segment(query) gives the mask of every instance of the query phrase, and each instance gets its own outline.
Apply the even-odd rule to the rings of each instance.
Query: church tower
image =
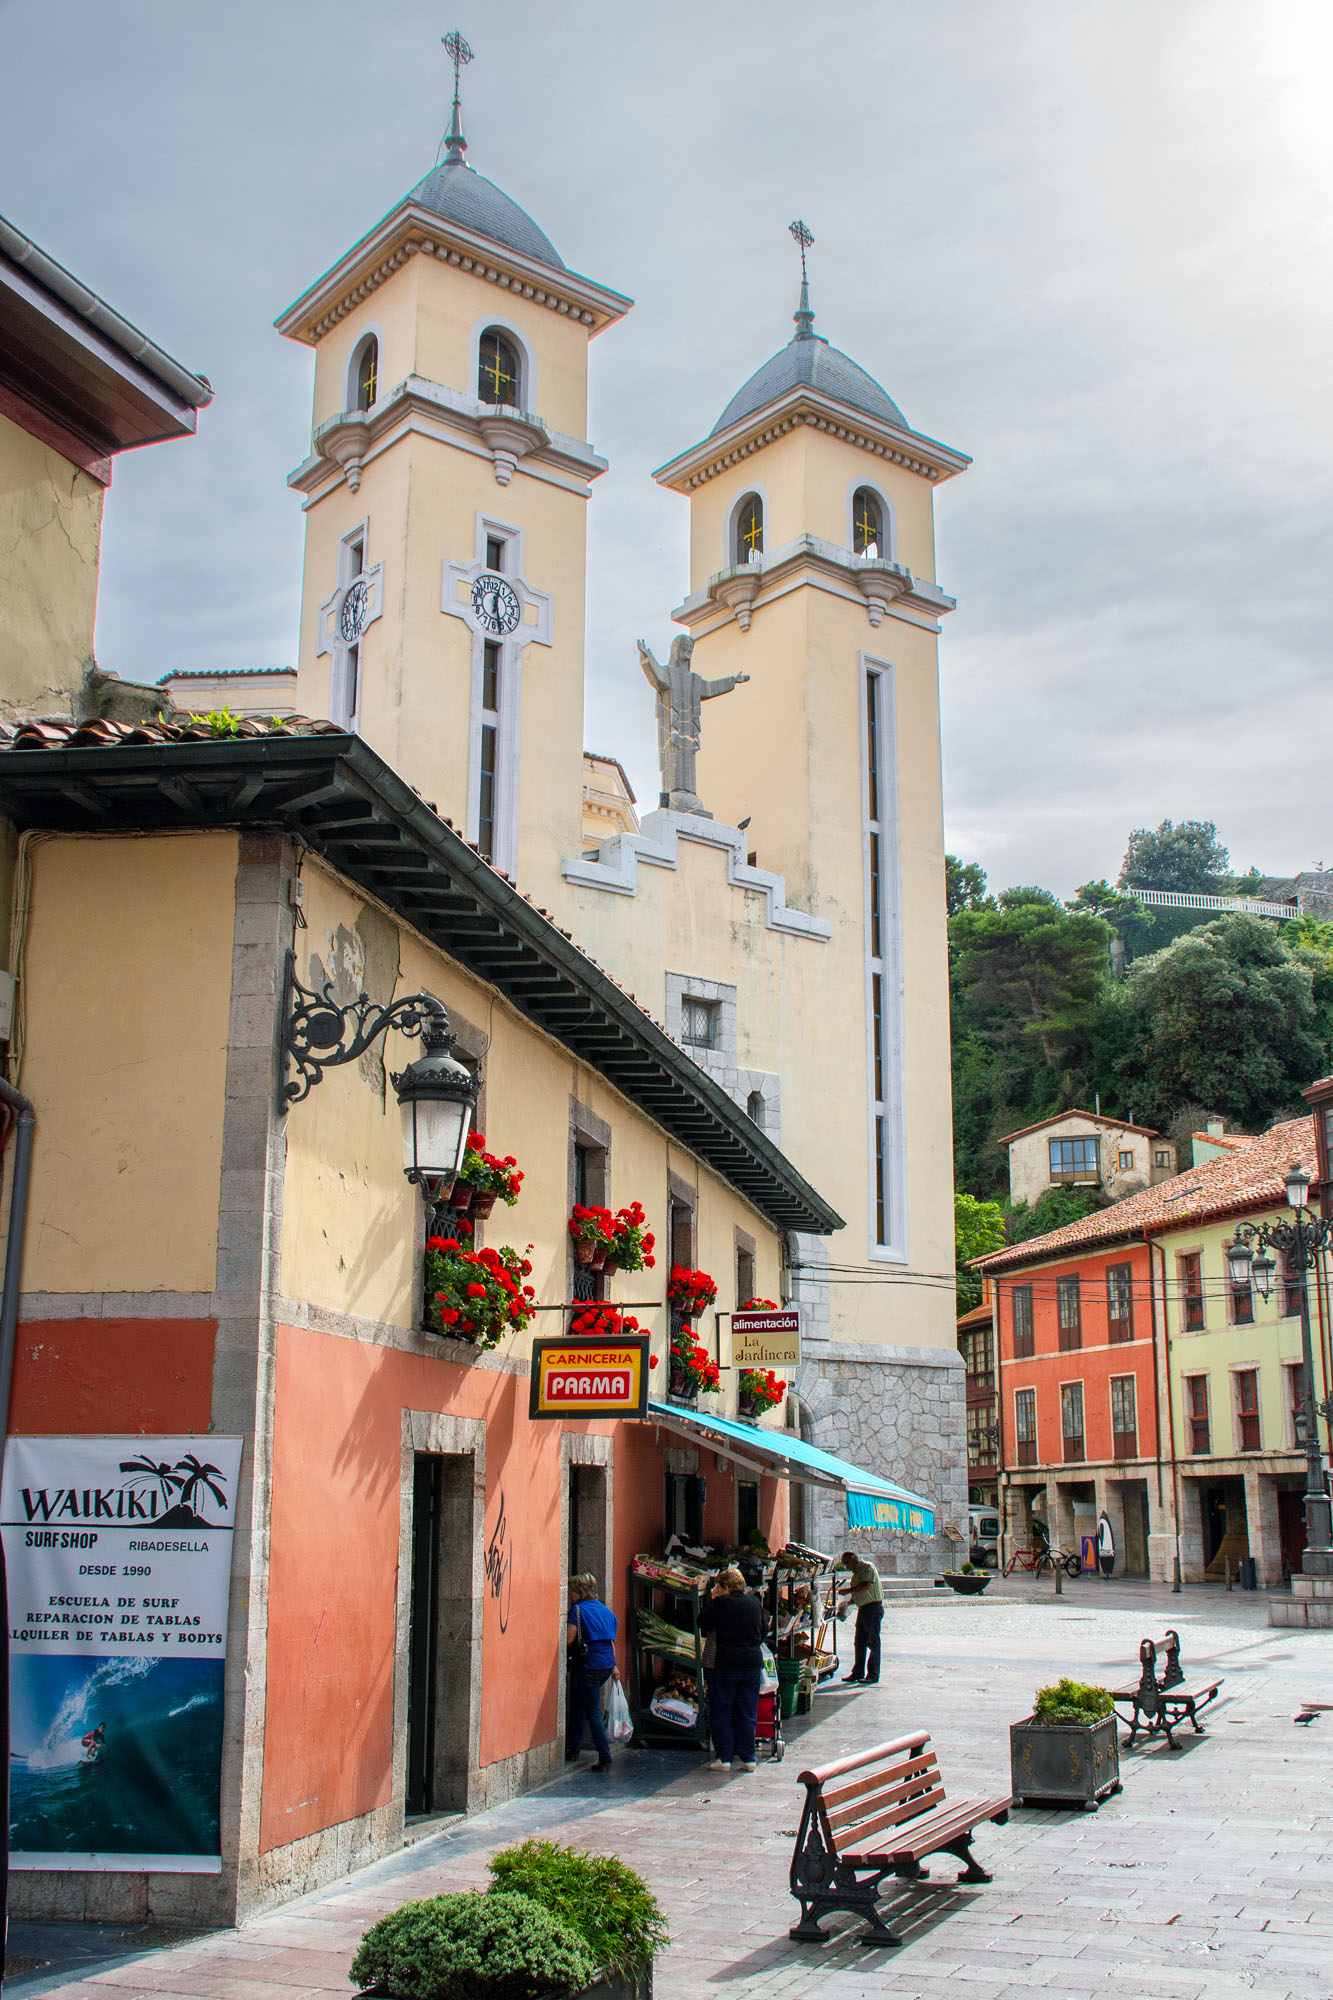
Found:
[[[961,1393],[956,1393],[950,1073],[937,645],[941,618],[953,605],[935,581],[933,489],[968,465],[966,456],[914,431],[881,385],[816,331],[804,266],[810,232],[793,223],[803,262],[794,336],[732,397],[709,436],[659,470],[657,480],[690,500],[691,592],[673,615],[693,638],[693,667],[708,680],[749,674],[749,683],[709,707],[698,762],[698,792],[721,824],[745,825],[748,866],[784,877],[788,902],[828,929],[828,942],[782,994],[782,1042],[769,1061],[782,1075],[784,1149],[843,1215],[846,1226],[829,1244],[801,1242],[796,1276],[829,1345],[808,1345],[800,1390],[818,1441],[873,1466],[876,1438],[889,1438],[897,1478],[913,1468],[898,1413],[916,1409],[908,1430],[942,1431],[950,1475],[940,1499],[966,1502]]]
[[[304,496],[306,539],[297,703],[356,732],[537,900],[549,900],[562,852],[576,851],[581,829],[586,512],[591,483],[606,467],[586,439],[588,342],[629,310],[630,300],[571,271],[530,215],[467,164],[457,79],[472,53],[459,35],[445,41],[455,65],[454,113],[444,160],[277,320],[279,332],[315,350],[312,451],[288,482]]]

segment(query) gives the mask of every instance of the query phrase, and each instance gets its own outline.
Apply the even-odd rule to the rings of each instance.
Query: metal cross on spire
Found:
[[[797,219],[789,224],[789,230],[800,250],[802,275],[799,305],[794,317],[797,329],[796,338],[813,338],[814,315],[809,302],[807,263],[807,251],[815,239],[803,220]]]
[[[452,122],[446,141],[446,162],[462,163],[467,147],[467,142],[461,130],[460,107],[460,82],[462,69],[473,60],[474,53],[460,31],[455,29],[440,39],[454,67],[455,81]]]

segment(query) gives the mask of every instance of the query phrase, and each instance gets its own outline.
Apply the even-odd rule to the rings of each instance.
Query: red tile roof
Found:
[[[1205,1131],[1191,1134],[1192,1141],[1201,1142],[1206,1145],[1221,1146],[1233,1151],[1242,1150],[1255,1142],[1253,1135],[1230,1133],[1215,1134]]]
[[[1136,1132],[1151,1137],[1161,1136],[1155,1128],[1149,1128],[1127,1121],[1117,1119],[1078,1107],[1071,1107],[1033,1124],[997,1138],[997,1145],[1006,1145],[1013,1140],[1039,1131],[1052,1124],[1071,1118],[1082,1118],[1101,1127]]]
[[[1030,1262],[1042,1262],[1144,1234],[1160,1234],[1189,1222],[1215,1220],[1236,1213],[1285,1205],[1284,1176],[1289,1165],[1296,1161],[1314,1178],[1318,1172],[1313,1115],[1280,1123],[1238,1151],[1205,1163],[1130,1198],[1041,1237],[972,1260],[972,1267],[992,1273]]]

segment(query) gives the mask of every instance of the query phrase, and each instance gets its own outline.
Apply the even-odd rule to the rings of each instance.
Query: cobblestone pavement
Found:
[[[790,1725],[786,1760],[748,1775],[708,1774],[688,1755],[625,1753],[608,1782],[576,1770],[540,1792],[438,1833],[328,1889],[243,1926],[132,1957],[10,1981],[12,2000],[61,1987],[62,2000],[326,2000],[351,1993],[345,1968],[366,1924],[406,1899],[485,1883],[486,1855],[534,1832],[617,1853],[647,1877],[666,1907],[674,1943],[657,1967],[657,2000],[926,2000],[947,1994],[971,2000],[1197,2000],[1329,2000],[1333,1993],[1333,1903],[1328,1894],[1333,1825],[1333,1712],[1296,1726],[1305,1701],[1333,1701],[1333,1634],[1268,1628],[1262,1597],[1081,1580],[1056,1599],[1030,1585],[997,1583],[985,1597],[890,1605],[880,1688],[820,1695],[813,1719]],[[977,1850],[994,1884],[959,1891],[946,1857],[935,1882],[896,1894],[890,1914],[908,1941],[899,1951],[865,1951],[841,1918],[825,1946],[794,1945],[786,1935],[796,1913],[786,1877],[801,1795],[796,1773],[916,1727],[930,1729],[951,1794],[1008,1790],[1008,1722],[1027,1713],[1033,1688],[1061,1675],[1112,1684],[1134,1677],[1138,1640],[1171,1624],[1181,1632],[1185,1668],[1227,1676],[1204,1736],[1122,1754],[1123,1793],[1090,1815],[1025,1810],[978,1834]],[[39,1927],[15,1926],[10,1953],[40,1952]]]

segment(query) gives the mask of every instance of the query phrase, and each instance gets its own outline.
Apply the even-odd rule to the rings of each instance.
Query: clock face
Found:
[[[520,622],[521,608],[517,596],[505,579],[493,573],[486,572],[477,577],[471,588],[471,606],[474,617],[481,629],[494,635],[505,635],[513,632]]]
[[[364,628],[369,602],[369,591],[365,581],[356,581],[347,591],[342,604],[339,621],[341,637],[348,644],[356,643]]]

